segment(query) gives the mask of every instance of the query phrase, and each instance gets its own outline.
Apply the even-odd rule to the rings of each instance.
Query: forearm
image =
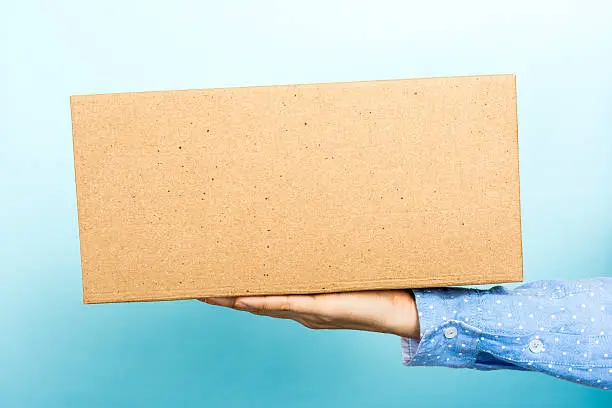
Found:
[[[402,338],[402,347],[405,365],[438,365],[489,370],[500,368],[537,371],[600,388],[612,388],[612,278],[603,278],[571,282],[547,281],[536,282],[511,290],[498,287],[488,290],[449,288],[414,290],[420,324],[420,340]]]

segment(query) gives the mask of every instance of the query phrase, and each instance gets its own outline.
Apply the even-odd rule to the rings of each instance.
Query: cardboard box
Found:
[[[84,297],[86,303],[181,299],[211,296],[303,293],[497,283],[522,280],[522,265],[515,77],[511,75],[442,78],[73,96],[71,101]]]

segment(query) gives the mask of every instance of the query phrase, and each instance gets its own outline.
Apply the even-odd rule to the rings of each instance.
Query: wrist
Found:
[[[388,320],[389,324],[387,332],[405,338],[420,339],[420,332],[418,312],[414,294],[410,289],[405,291],[397,291],[392,298],[392,303],[393,313],[391,314],[392,318]]]

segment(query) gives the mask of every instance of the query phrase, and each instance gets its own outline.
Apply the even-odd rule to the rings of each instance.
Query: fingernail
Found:
[[[209,297],[211,298],[206,298],[203,300],[207,303],[216,305],[220,303],[221,302],[223,298],[213,297]]]

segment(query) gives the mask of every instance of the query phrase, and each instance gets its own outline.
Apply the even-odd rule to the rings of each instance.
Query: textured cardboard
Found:
[[[421,79],[72,96],[71,102],[84,298],[85,303],[164,300],[212,296],[304,293],[496,283],[522,280],[522,265],[515,76],[509,75]]]

